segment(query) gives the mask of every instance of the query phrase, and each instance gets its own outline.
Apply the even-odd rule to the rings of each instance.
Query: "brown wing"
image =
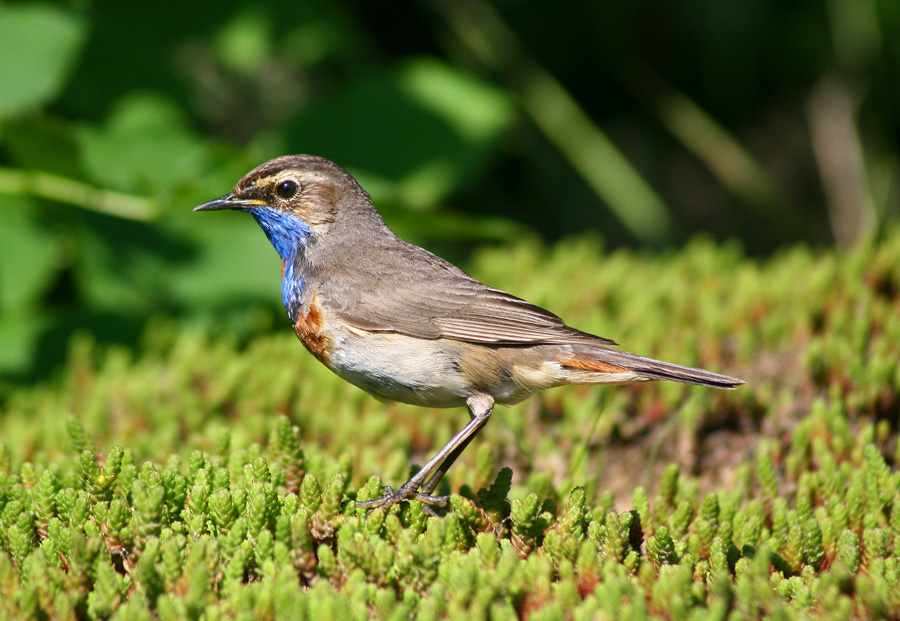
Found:
[[[349,283],[347,270],[342,270],[341,277],[331,276],[319,290],[320,299],[352,326],[369,331],[390,331],[427,339],[446,338],[471,342],[499,344],[584,343],[615,345],[613,341],[582,332],[568,326],[556,315],[529,302],[478,282],[451,264],[420,248],[404,242],[390,249],[394,254],[391,261],[378,261],[382,265],[391,265],[390,269],[377,270],[374,266],[354,271]]]

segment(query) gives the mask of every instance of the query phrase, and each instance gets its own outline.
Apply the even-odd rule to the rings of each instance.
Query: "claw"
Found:
[[[424,504],[426,513],[433,516],[437,514],[430,507],[435,506],[443,507],[446,506],[450,496],[434,496],[422,493],[414,489],[403,486],[395,492],[388,486],[384,486],[383,490],[386,494],[378,498],[366,501],[358,501],[355,503],[358,508],[373,510],[380,507],[386,509],[391,506],[405,500],[416,500]]]
[[[446,507],[450,496],[437,496],[431,495],[446,472],[490,417],[494,401],[487,393],[477,393],[467,399],[466,403],[469,408],[471,417],[470,421],[452,437],[450,441],[415,474],[395,492],[389,487],[383,487],[384,495],[379,498],[355,503],[357,508],[372,510],[379,508],[387,508],[402,501],[416,500],[424,504],[423,510],[430,516],[438,515],[431,507]]]

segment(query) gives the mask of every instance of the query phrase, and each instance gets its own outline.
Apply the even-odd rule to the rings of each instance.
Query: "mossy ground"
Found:
[[[576,327],[615,339],[629,351],[743,377],[748,385],[730,392],[666,383],[616,388],[572,387],[549,391],[523,404],[497,413],[441,487],[456,494],[444,516],[430,519],[416,502],[365,515],[351,501],[376,496],[383,482],[399,484],[466,420],[466,412],[383,405],[335,378],[302,349],[288,329],[240,347],[227,334],[204,332],[163,319],[150,326],[140,347],[99,349],[86,337],[73,342],[68,364],[53,382],[13,391],[0,413],[0,616],[14,618],[442,618],[701,618],[900,617],[900,443],[900,231],[844,254],[796,248],[764,261],[749,260],[733,247],[698,241],[681,251],[663,254],[605,253],[594,239],[579,239],[548,249],[532,243],[481,252],[469,268],[483,280],[552,309]]]

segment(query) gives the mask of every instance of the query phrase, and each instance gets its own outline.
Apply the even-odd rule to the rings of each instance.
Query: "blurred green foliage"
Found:
[[[134,342],[147,319],[157,313],[183,315],[244,338],[282,324],[277,302],[278,260],[251,222],[237,216],[197,220],[190,207],[224,193],[246,171],[272,156],[305,151],[329,157],[356,174],[398,233],[459,261],[479,241],[508,241],[525,233],[552,240],[586,229],[603,230],[609,244],[681,244],[697,231],[738,238],[754,254],[797,240],[844,243],[880,234],[897,211],[897,71],[900,13],[890,0],[684,2],[539,3],[476,0],[373,3],[254,2],[134,3],[90,0],[74,2],[6,2],[0,8],[0,373],[19,380],[42,376],[60,362],[71,334],[85,329],[101,341]]]

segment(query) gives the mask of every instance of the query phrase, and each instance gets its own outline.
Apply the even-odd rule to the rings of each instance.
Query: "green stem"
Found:
[[[86,183],[46,172],[6,168],[0,167],[0,193],[30,196],[57,201],[101,213],[134,220],[147,221],[155,219],[159,214],[159,206],[152,200],[109,190],[99,189]]]

